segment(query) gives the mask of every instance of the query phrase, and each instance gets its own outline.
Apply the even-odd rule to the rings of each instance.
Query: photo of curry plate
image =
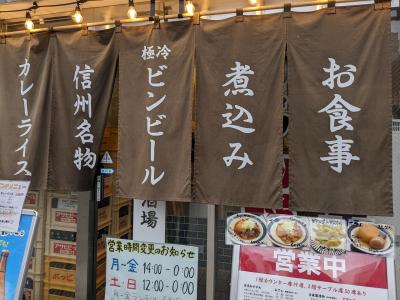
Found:
[[[239,213],[232,216],[228,218],[227,223],[227,229],[229,236],[233,243],[250,245],[251,244],[257,244],[261,243],[266,236],[266,223],[262,218],[252,214],[246,213]]]
[[[308,245],[309,236],[307,219],[303,218],[296,217],[290,216],[278,216],[269,218],[267,228],[268,236],[273,244],[280,247],[289,248],[301,248]]]
[[[353,247],[358,250],[369,254],[380,255],[384,255],[388,254],[392,252],[394,247],[394,235],[392,226],[383,224],[376,224],[368,222],[359,222],[355,221],[350,223],[347,232],[347,236],[352,246]]]

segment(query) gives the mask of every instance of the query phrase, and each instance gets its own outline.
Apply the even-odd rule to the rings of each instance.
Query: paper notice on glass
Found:
[[[0,180],[0,231],[9,232],[18,232],[18,229],[23,206],[26,197],[29,189],[30,181],[18,181]]]
[[[160,243],[165,243],[165,233],[166,211],[166,201],[155,201],[134,199],[133,224],[133,239],[137,241]]]
[[[198,295],[197,291],[198,277],[198,248],[184,245],[149,243],[122,239],[106,238],[107,253],[106,270],[106,286],[105,299],[158,300],[196,300]]]

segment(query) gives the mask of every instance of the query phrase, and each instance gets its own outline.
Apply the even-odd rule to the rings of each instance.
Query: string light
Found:
[[[31,30],[34,29],[34,24],[31,18],[30,12],[28,10],[26,13],[25,26],[25,27],[27,30]]]
[[[185,7],[186,13],[190,14],[188,15],[193,15],[195,11],[195,7],[192,1],[191,0],[187,0],[186,3]]]
[[[81,13],[79,2],[78,2],[73,15],[72,18],[75,23],[82,23],[83,19],[83,17]]]
[[[135,19],[137,16],[137,12],[134,6],[134,4],[133,0],[129,0],[129,8],[127,14],[130,19]]]

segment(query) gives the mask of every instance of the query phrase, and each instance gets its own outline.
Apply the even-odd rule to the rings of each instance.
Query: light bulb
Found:
[[[133,4],[129,6],[128,12],[127,14],[130,19],[135,19],[137,16],[137,12],[134,6],[133,5]]]
[[[75,11],[72,17],[72,19],[73,19],[75,23],[82,23],[83,19],[83,17],[81,13],[79,3],[76,7]]]
[[[193,15],[195,11],[195,8],[193,3],[191,3],[193,2],[189,0],[187,1],[186,2],[185,8],[186,12],[190,15]]]
[[[251,4],[249,5],[257,5],[257,2],[259,1],[255,0],[249,0],[247,1]]]
[[[34,24],[31,18],[31,16],[29,12],[26,12],[25,28],[28,30],[30,30],[34,29]]]

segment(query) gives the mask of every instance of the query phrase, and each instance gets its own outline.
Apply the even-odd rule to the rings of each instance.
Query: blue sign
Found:
[[[22,290],[25,283],[25,278],[31,253],[31,246],[36,224],[36,214],[21,214],[19,229],[17,233],[4,232],[0,232],[0,253],[1,257],[0,262],[0,276],[4,278],[4,295],[0,295],[5,300],[13,300],[20,299]]]

